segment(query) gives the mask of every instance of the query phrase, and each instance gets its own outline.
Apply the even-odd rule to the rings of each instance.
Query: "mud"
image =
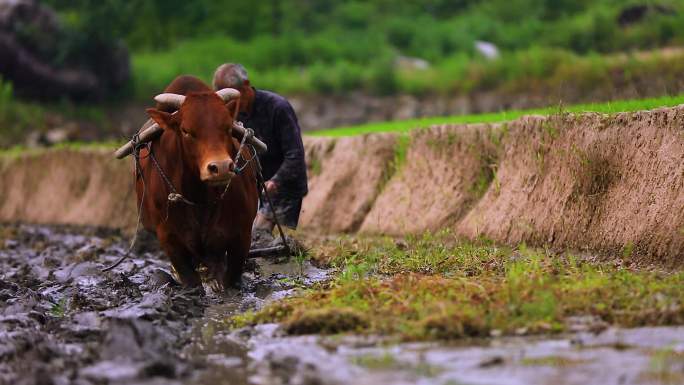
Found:
[[[175,284],[160,253],[153,250],[128,259],[113,271],[104,274],[99,269],[117,259],[125,249],[125,239],[116,231],[84,227],[4,225],[0,229],[0,384],[434,384],[634,384],[681,383],[684,378],[684,328],[605,329],[594,335],[591,319],[576,319],[571,334],[553,337],[495,337],[451,343],[396,343],[380,337],[345,335],[332,336],[289,336],[284,328],[273,323],[233,330],[226,321],[228,316],[256,308],[328,278],[330,272],[304,262],[256,260],[243,277],[243,290],[220,294],[183,289]]]
[[[168,271],[169,265],[158,251],[147,252],[128,259],[111,272],[103,273],[101,269],[115,261],[125,250],[127,244],[118,232],[94,228],[15,225],[2,225],[0,229],[0,384],[135,384],[216,383],[209,380],[217,365],[230,367],[230,375],[224,379],[244,378],[240,369],[231,364],[240,361],[239,355],[222,358],[208,353],[203,345],[213,337],[207,331],[211,322],[223,322],[229,315],[258,307],[268,300],[292,294],[296,288],[327,278],[327,271],[318,269],[306,263],[278,263],[262,260],[253,263],[243,277],[243,290],[219,294],[209,291],[184,289],[176,284]]]
[[[250,366],[255,374],[249,380],[259,384],[422,384],[426,385],[449,384],[549,385],[592,384],[676,384],[684,380],[684,328],[643,328],[626,330],[609,329],[597,335],[585,332],[554,338],[514,337],[464,341],[459,344],[429,343],[398,344],[367,337],[323,337],[317,336],[283,337],[275,325],[263,325],[255,329],[244,330],[219,337],[240,344],[249,350]]]

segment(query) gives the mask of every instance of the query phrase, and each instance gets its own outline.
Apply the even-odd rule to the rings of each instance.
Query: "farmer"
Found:
[[[218,67],[214,74],[213,89],[234,88],[241,92],[240,111],[238,118],[245,126],[254,130],[257,137],[266,143],[269,151],[258,156],[263,169],[266,190],[270,197],[280,224],[295,229],[298,223],[303,197],[308,193],[306,169],[301,131],[293,108],[285,98],[272,92],[256,89],[251,86],[246,70],[240,63],[226,63]],[[252,238],[252,248],[266,247],[272,243],[275,220],[272,209],[263,198],[253,225]]]

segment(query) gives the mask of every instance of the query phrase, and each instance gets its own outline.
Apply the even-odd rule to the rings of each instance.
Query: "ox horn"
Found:
[[[143,143],[150,141],[159,135],[164,130],[150,118],[143,126],[139,132],[138,137],[138,142]],[[154,100],[159,103],[179,108],[185,100],[185,96],[171,93],[163,93],[156,96]],[[241,95],[239,91],[233,88],[225,88],[215,92],[220,98],[226,102],[232,99],[239,98]],[[134,150],[134,144],[132,140],[125,144],[115,151],[115,158],[121,159],[131,154]],[[255,147],[258,152],[262,153],[267,151],[267,145],[256,137],[252,137],[247,141]],[[241,137],[245,135],[246,129],[237,121],[233,126],[234,131]]]
[[[159,125],[152,120],[150,118],[142,127],[138,136],[138,142],[144,143],[152,140],[160,134],[163,130]],[[115,157],[118,159],[122,159],[134,152],[134,141],[130,141],[125,144],[115,151]],[[267,145],[259,139],[253,136],[247,141],[254,146],[259,153],[263,153],[267,152]],[[237,121],[233,126],[233,130],[241,137],[245,135],[246,131],[244,127]]]
[[[185,100],[185,96],[177,94],[171,93],[163,93],[154,97],[155,101],[161,104],[167,105],[178,108],[182,105]],[[215,92],[224,101],[228,101],[237,98],[241,95],[239,91],[233,88],[225,88]]]
[[[185,100],[185,96],[177,94],[169,93],[163,93],[154,97],[154,99],[157,103],[171,106],[179,109]]]
[[[241,94],[238,90],[237,90],[233,88],[223,88],[223,89],[216,91],[216,93],[220,98],[226,102],[232,99],[240,98]]]

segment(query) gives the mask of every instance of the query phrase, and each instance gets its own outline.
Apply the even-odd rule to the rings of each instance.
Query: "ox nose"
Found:
[[[217,163],[213,162],[207,166],[210,175],[218,175],[219,173],[219,167]]]
[[[226,160],[209,162],[206,166],[206,173],[209,178],[212,179],[216,178],[217,179],[225,177],[234,172],[235,168],[234,162],[231,158]]]

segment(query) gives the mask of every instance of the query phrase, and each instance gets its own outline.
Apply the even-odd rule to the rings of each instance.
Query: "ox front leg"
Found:
[[[191,252],[180,242],[178,238],[163,231],[158,231],[158,238],[165,253],[169,258],[174,269],[178,275],[178,277],[183,285],[189,287],[201,287],[202,285],[201,277],[193,265]]]
[[[251,232],[248,232],[246,236],[242,236],[237,240],[231,244],[231,247],[226,254],[227,262],[227,268],[224,277],[224,287],[231,287],[239,289],[241,285],[241,278],[245,262],[248,256],[251,242]]]

